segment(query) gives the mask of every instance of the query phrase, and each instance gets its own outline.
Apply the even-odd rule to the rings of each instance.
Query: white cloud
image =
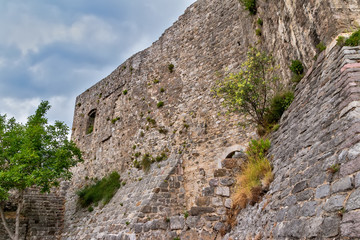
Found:
[[[0,107],[1,105],[0,113],[1,115],[6,114],[8,118],[15,117],[15,119],[19,122],[24,123],[27,121],[27,117],[34,113],[37,107],[41,101],[39,98],[24,99],[6,98],[0,98]]]
[[[16,46],[24,56],[30,52],[38,53],[41,48],[52,43],[66,43],[86,45],[87,46],[97,44],[106,44],[113,43],[117,38],[117,36],[112,28],[112,26],[99,18],[91,15],[82,15],[70,24],[66,24],[56,19],[42,19],[37,16],[24,14],[22,15],[16,15],[16,23],[8,24],[13,18],[13,16],[1,17],[9,20],[0,22],[0,36],[6,36],[6,38],[0,38],[0,45]]]
[[[14,117],[17,122],[26,123],[27,119],[30,115],[34,114],[41,101],[46,99],[34,98],[25,99],[15,98],[0,98],[0,107],[1,105],[0,114],[2,115],[6,114],[8,118]],[[51,106],[51,108],[48,113],[47,118],[49,119],[49,123],[54,123],[56,120],[63,121],[70,120],[73,113],[74,106],[74,102],[73,98],[69,98],[64,96],[55,96],[48,99]],[[68,121],[65,123],[70,127],[71,127]]]

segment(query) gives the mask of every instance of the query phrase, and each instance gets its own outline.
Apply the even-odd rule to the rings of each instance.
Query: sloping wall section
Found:
[[[294,101],[282,119],[280,129],[273,135],[272,146],[270,153],[273,157],[275,179],[268,192],[260,203],[242,210],[238,216],[236,228],[224,239],[240,239],[253,238],[260,236],[266,239],[302,239],[307,238],[324,239],[328,238],[345,239],[354,237],[359,238],[360,234],[360,113],[360,47],[345,47],[341,49],[337,46],[328,55],[322,54],[315,64],[297,87],[296,96]]]

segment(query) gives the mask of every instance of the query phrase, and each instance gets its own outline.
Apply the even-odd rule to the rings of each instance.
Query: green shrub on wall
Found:
[[[280,119],[282,115],[292,102],[294,98],[294,93],[291,91],[284,91],[286,92],[281,92],[276,94],[271,101],[269,110],[265,116],[265,119],[268,124],[272,124],[277,123]]]
[[[302,62],[299,60],[292,60],[292,62],[289,68],[290,68],[291,71],[295,74],[299,75],[303,74],[304,70],[304,68]]]
[[[214,90],[217,94],[217,96],[224,99],[224,105],[228,107],[230,111],[238,112],[250,116],[251,120],[250,121],[264,127],[266,126],[265,115],[269,107],[270,101],[276,92],[278,92],[281,85],[279,79],[275,74],[276,67],[274,67],[274,59],[265,53],[260,51],[255,48],[250,48],[247,54],[247,60],[242,65],[242,69],[237,73],[232,73],[223,80],[218,81]]]
[[[345,38],[344,36],[339,36],[337,39],[337,44],[341,46],[359,46],[360,44],[360,28],[359,30],[353,33],[349,38]]]
[[[109,176],[105,177],[94,184],[93,185],[89,185],[78,191],[77,194],[79,197],[79,202],[82,207],[88,207],[93,204],[96,204],[102,200],[104,205],[108,203],[115,194],[118,189],[120,186],[120,175],[116,172],[112,172]]]
[[[257,11],[256,6],[256,0],[239,0],[240,4],[241,2],[245,8],[245,10],[248,10],[251,15],[256,15]]]

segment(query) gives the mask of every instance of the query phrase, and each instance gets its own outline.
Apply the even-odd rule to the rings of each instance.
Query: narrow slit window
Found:
[[[86,130],[86,134],[90,134],[94,131],[94,127],[96,115],[96,109],[94,109],[90,111],[88,115],[88,118]]]

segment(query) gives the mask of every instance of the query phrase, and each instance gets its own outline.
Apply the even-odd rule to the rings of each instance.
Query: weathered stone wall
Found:
[[[241,117],[233,114],[227,115],[219,100],[213,97],[210,90],[216,80],[226,67],[232,71],[237,70],[250,45],[258,46],[272,53],[280,65],[280,74],[286,83],[290,75],[288,68],[291,59],[301,59],[308,68],[314,64],[315,46],[322,41],[329,47],[337,34],[346,31],[359,24],[359,1],[307,1],[303,0],[271,1],[258,1],[258,16],[249,16],[237,0],[199,0],[187,9],[184,15],[149,48],[132,56],[107,77],[79,96],[76,101],[72,138],[84,152],[85,163],[73,169],[74,175],[67,196],[63,239],[115,238],[166,239],[179,235],[192,239],[198,234],[205,239],[213,239],[224,221],[223,214],[230,203],[227,194],[228,186],[222,185],[218,175],[222,160],[231,152],[244,150],[249,139],[255,136],[253,129],[249,126],[243,129],[238,126]],[[75,192],[95,178],[101,178],[114,170],[118,171],[126,185],[121,188],[108,205],[96,207],[92,213],[78,207]],[[138,162],[146,152],[155,156],[165,152],[168,156],[168,160],[153,164],[148,174],[133,167],[136,152],[141,152]],[[299,86],[298,95],[309,101],[312,93],[320,91],[322,85],[307,85],[310,92],[300,91],[303,81]],[[263,18],[262,36],[255,35],[257,17]],[[258,232],[257,224],[243,232],[239,226],[235,235]],[[305,105],[314,111],[322,106],[316,101]],[[87,134],[88,126],[95,115],[93,132]],[[254,209],[249,209],[247,221],[255,218]],[[290,134],[295,132],[296,125],[288,125]],[[340,69],[321,67],[326,73]],[[231,173],[225,170],[224,178],[231,178]],[[194,215],[185,220],[184,211]],[[165,102],[163,108],[156,107],[159,101]],[[169,64],[174,64],[174,71],[170,72],[168,68]],[[316,132],[310,131],[306,137],[311,138]],[[283,136],[290,142],[289,134]],[[283,171],[276,165],[276,171]],[[151,123],[150,119],[154,119],[156,124]],[[291,179],[289,174],[284,179]],[[195,227],[198,222],[201,227]],[[319,121],[325,120],[320,116]],[[194,230],[189,233],[188,228]]]
[[[37,239],[48,240],[59,239],[63,229],[64,211],[64,204],[65,200],[63,191],[55,191],[49,194],[41,194],[37,189],[28,189],[24,195],[24,200],[25,198],[20,224],[20,239],[37,240]],[[10,204],[5,213],[10,229],[14,230],[15,224],[16,206]],[[1,222],[0,229],[0,240],[6,240],[10,239]]]
[[[313,68],[309,70],[306,76],[297,87],[295,100],[282,118],[279,130],[273,135],[270,153],[273,157],[273,161],[275,178],[268,192],[260,203],[242,210],[238,216],[236,228],[224,239],[242,239],[251,238],[261,234],[264,239],[300,239],[309,238],[322,239],[331,238],[337,239],[360,238],[360,228],[359,224],[360,214],[360,103],[360,47],[345,47],[341,49],[337,47],[327,55],[322,54]],[[339,171],[334,167],[338,164]]]

